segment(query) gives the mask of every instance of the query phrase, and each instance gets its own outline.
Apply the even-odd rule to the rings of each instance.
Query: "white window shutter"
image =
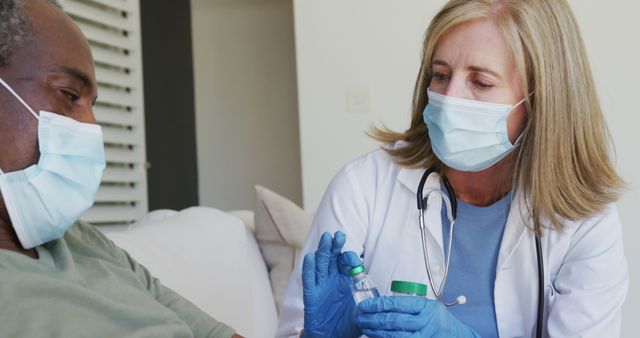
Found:
[[[89,41],[95,61],[96,76],[98,84],[98,98],[94,111],[97,121],[103,128],[107,165],[95,204],[81,219],[96,225],[120,225],[130,223],[142,217],[148,210],[144,112],[141,39],[140,25],[139,0],[61,0],[65,11],[74,19]]]

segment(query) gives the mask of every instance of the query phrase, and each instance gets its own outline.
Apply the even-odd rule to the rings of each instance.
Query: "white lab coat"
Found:
[[[395,279],[428,283],[421,248],[416,202],[417,186],[424,171],[402,168],[393,162],[385,151],[378,150],[349,163],[332,180],[319,207],[302,254],[315,251],[322,232],[340,230],[347,234],[346,250],[352,250],[361,255],[370,277],[382,294],[390,294],[390,282]],[[546,231],[541,239],[545,276],[544,337],[618,337],[620,333],[622,305],[628,291],[628,272],[623,250],[621,226],[615,206],[611,205],[600,215],[578,222],[565,222],[565,231]],[[494,298],[499,337],[534,337],[536,323],[538,286],[537,262],[534,235],[524,223],[530,218],[521,196],[516,193],[508,218],[499,252],[496,273]],[[301,272],[301,259],[298,259],[290,281],[281,312],[276,337],[296,337],[303,327],[303,310]],[[441,281],[444,261],[441,216],[441,199],[430,199],[425,218],[428,230],[427,241],[436,286]],[[441,187],[439,177],[434,174],[426,182],[424,192]]]

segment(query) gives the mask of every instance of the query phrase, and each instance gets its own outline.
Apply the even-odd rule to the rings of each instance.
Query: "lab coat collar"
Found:
[[[511,257],[529,229],[526,224],[530,222],[531,217],[527,211],[525,199],[521,191],[516,190],[514,196],[504,232],[499,252],[497,269],[509,269],[508,262]],[[396,179],[415,196],[417,192],[418,185],[425,169],[415,169],[401,168]],[[432,218],[425,215],[428,232],[439,246],[443,251],[443,243],[441,222],[434,222]],[[423,189],[423,196],[426,196],[429,191],[441,189],[440,174],[435,173],[428,178]],[[441,202],[436,204],[441,207]],[[435,215],[441,214],[439,212]]]
[[[420,180],[426,169],[411,169],[402,167],[398,174],[397,179],[400,183],[410,190],[414,195],[417,194],[417,191]],[[423,197],[426,196],[429,191],[436,190],[440,189],[440,175],[437,173],[433,173],[427,180],[424,187],[423,192]]]

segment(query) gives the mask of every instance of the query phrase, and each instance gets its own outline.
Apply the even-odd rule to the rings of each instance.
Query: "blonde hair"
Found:
[[[513,53],[519,73],[523,74],[522,87],[524,92],[536,92],[526,102],[529,117],[516,162],[514,177],[514,186],[524,193],[536,233],[540,235],[542,225],[563,229],[561,219],[576,220],[587,218],[603,211],[606,205],[616,201],[624,184],[616,172],[609,156],[610,137],[601,110],[582,38],[571,9],[566,0],[450,0],[436,15],[427,30],[423,46],[423,57],[413,96],[411,126],[404,133],[397,133],[385,128],[371,130],[370,135],[383,143],[406,142],[406,146],[387,150],[399,165],[411,168],[431,167],[441,170],[443,165],[432,151],[427,129],[423,119],[423,111],[428,101],[427,91],[432,75],[432,57],[440,37],[453,27],[465,22],[486,19],[492,20],[501,30]]]

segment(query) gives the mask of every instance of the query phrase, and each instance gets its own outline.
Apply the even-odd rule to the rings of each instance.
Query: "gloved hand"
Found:
[[[340,253],[346,241],[346,235],[338,230],[332,238],[331,233],[323,233],[315,254],[309,253],[304,257],[302,273],[304,312],[304,330],[303,337],[359,337],[361,333],[355,322],[355,317],[357,308],[351,292],[348,270],[362,264],[358,256],[354,252]]]
[[[440,338],[480,338],[477,333],[457,320],[446,308],[442,303],[421,297],[407,296],[393,296],[389,297],[382,297],[366,300],[358,305],[361,311],[357,317],[357,323],[363,334],[371,338],[429,337]]]

